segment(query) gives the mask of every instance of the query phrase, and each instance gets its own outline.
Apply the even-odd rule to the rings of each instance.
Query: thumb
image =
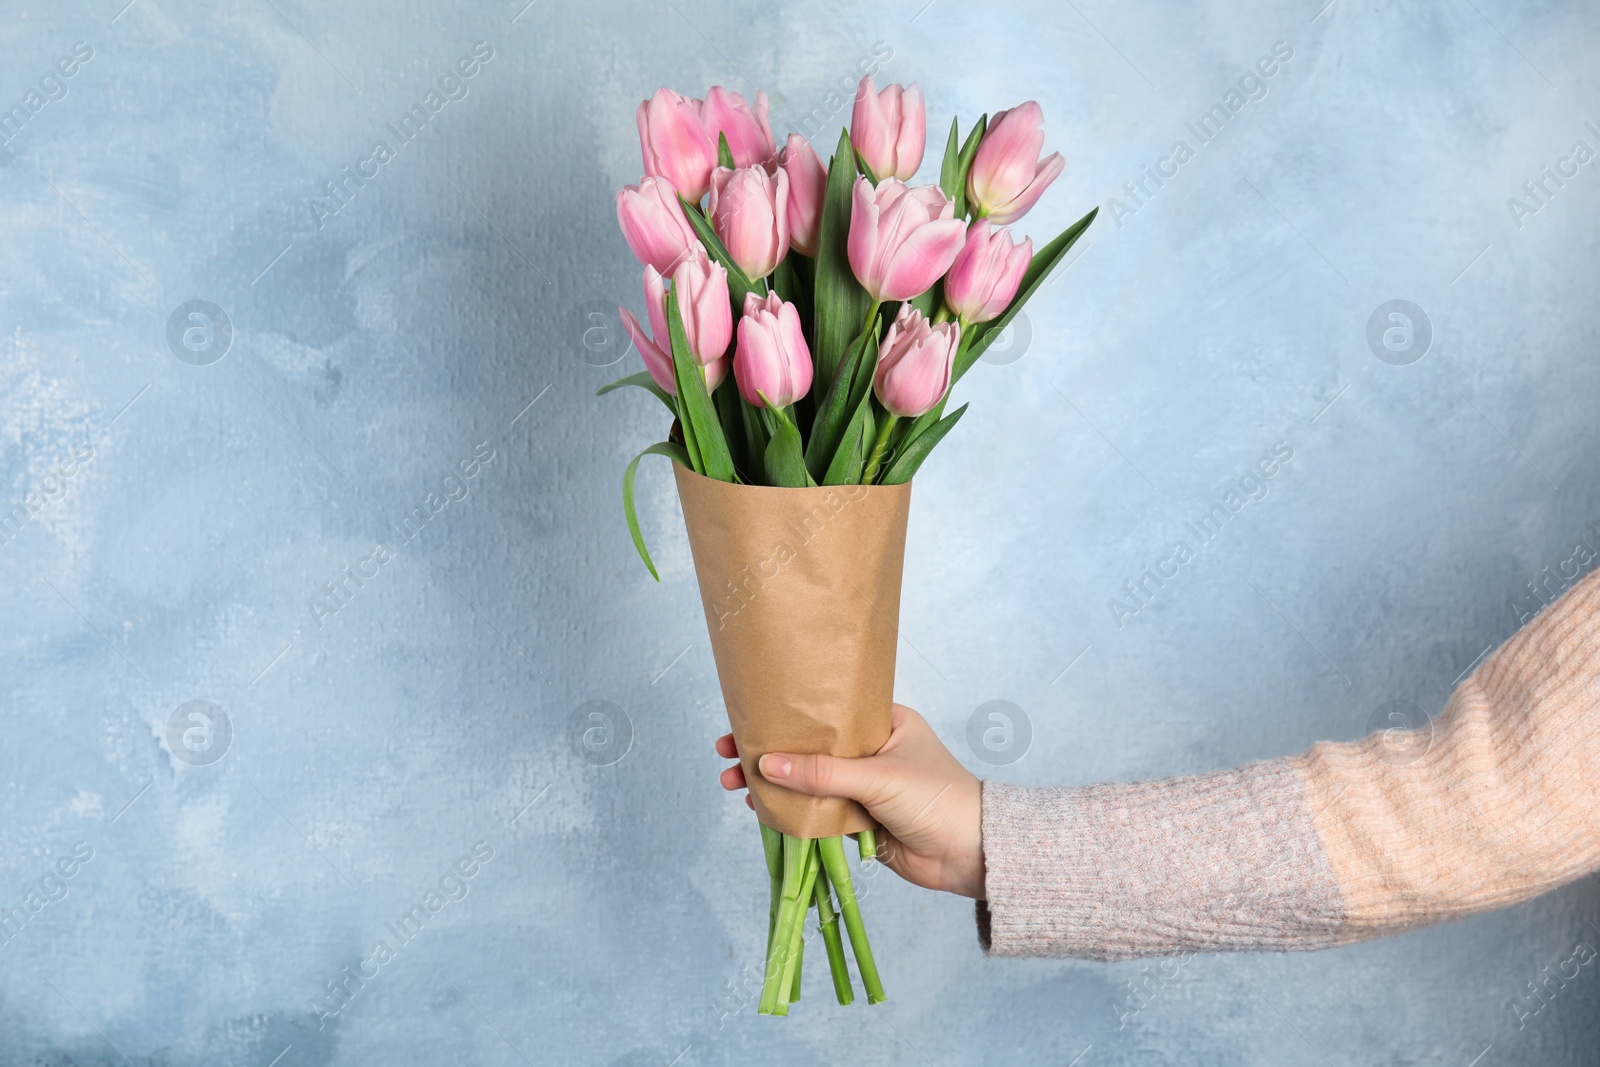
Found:
[[[758,762],[760,773],[769,781],[805,795],[851,799],[870,807],[882,798],[887,779],[878,756],[855,759],[821,754],[794,754],[773,752],[762,755]]]

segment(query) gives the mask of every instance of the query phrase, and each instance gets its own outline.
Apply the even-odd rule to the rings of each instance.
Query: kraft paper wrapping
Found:
[[[757,767],[760,756],[773,750],[855,757],[874,755],[889,738],[910,485],[791,488],[738,485],[708,478],[673,464],[727,712],[758,816],[764,824],[796,837],[819,838],[877,828],[874,821],[856,801],[804,796],[764,780]]]

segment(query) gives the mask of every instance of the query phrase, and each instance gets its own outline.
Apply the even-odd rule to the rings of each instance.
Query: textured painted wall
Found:
[[[722,709],[675,499],[663,466],[642,476],[642,514],[664,581],[651,583],[626,540],[616,488],[624,461],[663,429],[648,396],[592,397],[595,387],[631,369],[614,307],[640,307],[637,267],[615,231],[611,193],[639,174],[632,109],[654,87],[768,89],[776,127],[835,137],[859,63],[925,86],[934,127],[1036,96],[1070,169],[1022,228],[1046,237],[1098,202],[1102,218],[1007,347],[960,386],[973,409],[917,480],[898,687],[975,770],[1014,782],[1069,783],[1203,771],[1365,733],[1399,705],[1416,722],[1440,709],[1455,679],[1538,605],[1528,587],[1600,547],[1596,252],[1600,199],[1599,11],[1593,3],[1440,2],[910,3],[759,8],[703,0],[479,3],[121,0],[65,5],[23,1],[0,20],[0,147],[0,559],[0,714],[0,905],[24,909],[0,951],[0,1064],[1065,1063],[1593,1064],[1600,976],[1587,966],[1535,1015],[1528,984],[1600,940],[1600,899],[1592,879],[1520,908],[1341,951],[1116,965],[981,959],[966,902],[874,879],[867,908],[891,1003],[842,1011],[813,991],[788,1022],[757,1018],[743,983],[761,960],[765,890],[754,823],[714,782]],[[1239,512],[1153,595],[1126,592],[1235,486]],[[1016,705],[1014,746],[991,752],[968,720],[993,699]],[[398,947],[362,985],[347,977],[381,939]],[[592,701],[610,702],[612,733],[580,739]],[[1268,483],[1241,482],[1272,449],[1291,456]],[[419,904],[427,923],[391,932]]]

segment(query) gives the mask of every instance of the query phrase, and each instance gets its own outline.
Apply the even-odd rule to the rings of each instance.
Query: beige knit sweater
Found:
[[[1600,868],[1600,576],[1593,572],[1506,642],[1460,686],[1433,725],[1411,733],[1379,733],[1351,743],[1317,743],[1307,753],[1200,776],[1072,788],[1027,788],[986,781],[981,796],[987,901],[978,903],[979,938],[988,955],[1120,958],[1199,951],[1312,949],[1343,944],[1522,902]]]

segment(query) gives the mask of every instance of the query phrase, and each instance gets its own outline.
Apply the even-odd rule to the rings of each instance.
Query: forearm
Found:
[[[1032,789],[987,782],[982,796],[987,901],[979,905],[980,938],[989,955],[1066,956],[1109,959],[1172,954],[1181,951],[1318,948],[1333,944],[1346,924],[1338,884],[1320,845],[1294,762],[1278,759],[1206,776],[1061,789]]]
[[[1117,958],[1199,951],[1311,949],[1340,944],[1523,901],[1600,867],[1600,592],[1600,581],[1593,574],[1492,655],[1458,690],[1434,726],[1411,737],[1378,734],[1354,743],[1316,745],[1307,754],[1198,777],[1064,789],[1031,789],[986,783],[982,794],[987,906],[979,907],[980,935],[989,954]]]

